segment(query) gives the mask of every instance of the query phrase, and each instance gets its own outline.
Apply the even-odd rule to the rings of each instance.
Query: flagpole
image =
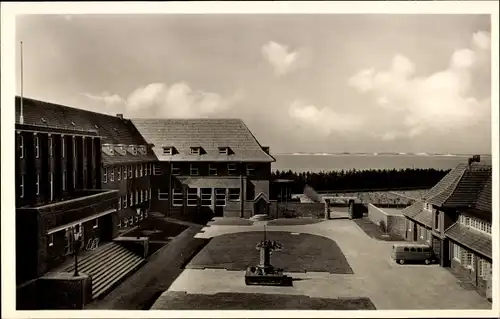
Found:
[[[20,105],[20,116],[19,120],[20,124],[24,124],[23,109],[23,84],[24,86],[23,79],[23,43],[21,40],[20,45],[20,56],[21,54],[20,61],[20,66],[21,76],[20,74],[21,82],[21,86]]]

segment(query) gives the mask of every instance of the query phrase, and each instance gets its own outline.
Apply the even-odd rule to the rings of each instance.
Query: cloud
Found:
[[[298,67],[303,66],[306,61],[307,52],[304,48],[300,51],[293,51],[289,52],[289,47],[278,43],[273,41],[269,41],[269,42],[262,46],[261,51],[264,57],[272,66],[274,70],[276,76],[283,76],[297,69]]]
[[[388,70],[378,71],[373,68],[361,70],[348,80],[348,84],[356,89],[362,94],[367,95],[373,98],[375,108],[392,112],[392,123],[386,121],[377,126],[375,122],[371,127],[374,136],[386,141],[401,138],[410,138],[429,133],[444,134],[451,131],[462,130],[487,122],[490,115],[491,101],[489,97],[480,97],[474,96],[474,84],[472,80],[477,71],[491,70],[483,67],[489,62],[490,50],[490,38],[489,33],[481,31],[476,33],[472,36],[471,47],[456,50],[450,57],[449,65],[446,69],[426,76],[416,76],[416,65],[406,57],[400,54],[396,54]]]
[[[127,117],[135,118],[154,117],[179,118],[207,117],[229,109],[243,98],[242,93],[236,93],[231,96],[226,98],[216,93],[194,90],[187,84],[183,82],[179,82],[169,86],[164,83],[152,83],[135,90],[125,99],[116,94],[104,93],[100,95],[85,94],[88,98],[106,105],[107,108],[115,110],[117,107],[121,107],[121,113],[125,113]]]
[[[355,131],[359,129],[363,122],[361,118],[350,114],[337,112],[331,108],[325,107],[320,107],[297,100],[292,102],[288,109],[288,115],[299,123],[304,124],[310,129],[316,131],[322,135],[327,136],[334,132],[341,133]]]

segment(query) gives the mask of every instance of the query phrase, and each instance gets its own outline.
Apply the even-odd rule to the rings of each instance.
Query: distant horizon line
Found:
[[[339,155],[369,155],[373,156],[384,155],[398,155],[402,156],[406,155],[423,156],[458,156],[456,157],[465,156],[471,156],[475,155],[486,156],[492,156],[491,154],[481,153],[437,153],[415,152],[284,152],[280,153],[275,153],[272,155],[314,155],[318,156]]]

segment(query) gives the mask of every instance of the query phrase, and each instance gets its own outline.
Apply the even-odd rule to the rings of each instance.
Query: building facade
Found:
[[[206,119],[178,120],[170,119],[168,120],[133,120],[134,124],[148,142],[154,145],[153,149],[159,161],[153,168],[152,184],[154,189],[152,203],[154,210],[171,216],[186,215],[196,219],[207,219],[213,216],[238,217],[248,218],[257,214],[269,214],[269,207],[271,164],[275,159],[269,154],[269,148],[262,147],[241,120],[225,119]]]
[[[491,198],[492,166],[481,164],[479,156],[475,156],[467,163],[461,164],[452,170],[421,199],[402,211],[406,219],[406,240],[429,244],[433,248],[434,254],[442,267],[451,267],[455,274],[476,286],[481,294],[488,295],[487,281],[491,281],[491,277],[487,278],[491,272],[491,249],[491,225],[492,207]]]

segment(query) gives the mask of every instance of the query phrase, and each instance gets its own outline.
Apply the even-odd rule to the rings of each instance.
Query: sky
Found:
[[[314,152],[407,152],[481,154],[491,153],[491,73],[490,18],[486,15],[385,15],[381,14],[267,15],[159,15],[25,15],[16,19],[16,39],[23,42],[24,70],[24,96],[113,115],[123,113],[126,118],[242,118],[262,145],[270,146],[272,153]],[[17,74],[21,73],[18,59]],[[19,80],[16,93],[20,94]]]

